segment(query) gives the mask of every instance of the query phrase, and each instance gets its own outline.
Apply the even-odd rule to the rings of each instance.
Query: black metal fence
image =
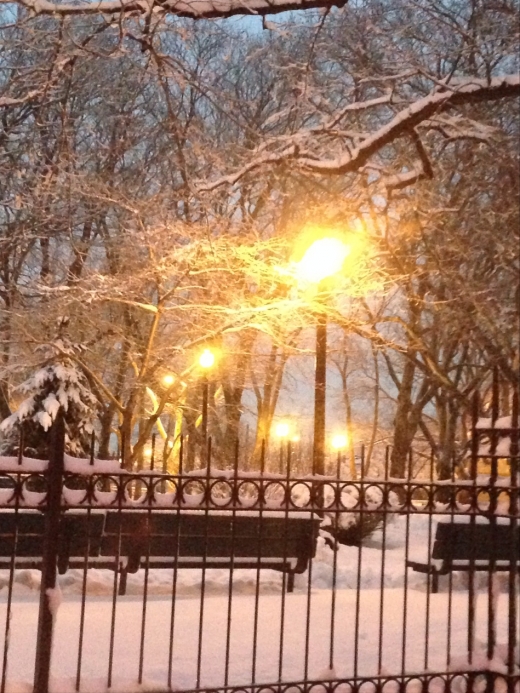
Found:
[[[406,479],[391,479],[387,469],[380,478],[342,479],[340,470],[329,476],[295,476],[291,471],[291,450],[287,449],[284,474],[267,473],[261,460],[258,472],[212,469],[210,453],[206,469],[183,473],[171,475],[150,471],[137,474],[119,469],[117,461],[73,460],[63,453],[63,423],[56,421],[50,462],[0,459],[0,693],[21,690],[47,691],[150,690],[345,693],[520,691],[518,586],[519,570],[519,449],[518,394],[514,395],[511,415],[499,418],[496,403],[487,418],[479,419],[475,402],[472,445],[465,478],[435,479],[433,457],[429,474],[414,479],[412,457]]]

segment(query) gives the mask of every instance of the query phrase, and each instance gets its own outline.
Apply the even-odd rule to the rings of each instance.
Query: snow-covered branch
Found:
[[[222,177],[215,181],[207,184],[200,184],[197,189],[202,192],[208,192],[217,188],[223,185],[233,185],[251,171],[263,166],[270,164],[276,164],[286,160],[292,157],[296,157],[298,152],[297,146],[292,144],[278,153],[264,154],[251,160],[249,163],[236,172],[227,176]]]
[[[165,14],[196,19],[224,18],[239,15],[256,15],[261,16],[281,13],[286,11],[318,8],[343,7],[349,0],[184,0],[122,0],[101,0],[74,4],[70,3],[50,2],[46,0],[18,0],[18,4],[38,15],[68,16],[81,15],[107,15],[130,14],[134,15]],[[7,0],[0,0],[0,4],[7,4]]]
[[[516,97],[520,95],[520,75],[513,74],[489,79],[470,78],[435,88],[430,94],[416,101],[397,113],[390,121],[360,141],[354,148],[344,151],[335,158],[322,158],[318,155],[313,156],[298,145],[304,141],[306,134],[314,134],[316,129],[296,133],[291,139],[285,138],[285,146],[279,152],[265,153],[251,159],[244,167],[232,174],[227,175],[198,188],[202,191],[209,191],[223,185],[232,185],[252,171],[269,164],[276,164],[292,158],[301,169],[325,175],[337,175],[357,171],[368,162],[370,158],[384,147],[405,136],[410,135],[417,126],[427,123],[432,127],[438,114],[451,108],[477,102]],[[379,99],[379,103],[386,104],[391,100],[386,96]],[[366,108],[374,106],[376,99],[365,103]],[[411,179],[417,179],[418,172],[410,172]],[[337,117],[332,122],[337,123]]]
[[[437,89],[427,96],[417,101],[398,113],[390,122],[368,137],[354,150],[331,160],[300,159],[300,165],[309,170],[325,174],[339,174],[354,171],[361,165],[365,164],[369,158],[383,147],[398,139],[425,120],[450,107],[481,101],[490,101],[520,95],[520,75],[509,75],[502,77],[496,77],[489,80],[471,78],[442,90]]]

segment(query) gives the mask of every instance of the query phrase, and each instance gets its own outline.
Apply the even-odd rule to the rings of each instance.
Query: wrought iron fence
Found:
[[[50,463],[22,458],[0,460],[0,582],[1,670],[0,693],[32,686],[34,691],[151,690],[344,693],[520,691],[518,613],[519,542],[518,395],[514,395],[511,416],[500,418],[495,402],[488,418],[478,418],[478,401],[474,408],[472,447],[465,478],[435,479],[433,457],[429,476],[412,477],[413,458],[406,479],[390,478],[387,464],[380,478],[344,479],[340,469],[328,476],[292,474],[290,446],[286,452],[285,474],[266,473],[262,460],[258,471],[218,470],[211,465],[211,443],[206,469],[182,472],[182,451],[178,475],[150,471],[135,474],[121,469],[117,461],[75,460],[64,454],[63,424],[56,419]]]

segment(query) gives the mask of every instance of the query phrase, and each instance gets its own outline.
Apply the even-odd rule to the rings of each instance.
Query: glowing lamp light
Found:
[[[294,443],[298,443],[300,440],[300,436],[298,435],[294,435],[291,439],[292,442]]]
[[[143,450],[143,456],[146,458],[151,458],[152,456],[152,450],[151,446],[146,446]]]
[[[341,271],[346,258],[350,253],[350,247],[337,238],[330,237],[326,237],[317,240],[312,243],[306,251],[304,255],[297,265],[297,274],[299,278],[307,282],[316,283]]]
[[[281,422],[276,425],[275,431],[276,435],[280,438],[286,438],[289,434],[289,424],[284,422]]]
[[[199,358],[199,366],[205,369],[209,369],[214,366],[215,360],[215,355],[210,349],[206,348],[202,353]]]
[[[173,375],[170,374],[166,374],[162,379],[163,384],[167,387],[169,387],[174,384],[175,378]]]
[[[347,447],[348,439],[346,435],[342,434],[338,434],[333,437],[331,441],[331,444],[334,449],[337,450],[345,449]]]

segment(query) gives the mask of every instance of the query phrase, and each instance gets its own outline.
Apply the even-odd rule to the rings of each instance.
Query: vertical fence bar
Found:
[[[354,619],[354,645],[353,668],[354,677],[358,678],[359,668],[359,650],[360,628],[361,592],[362,566],[363,528],[365,520],[365,507],[366,503],[365,490],[362,476],[359,481],[355,482],[358,496],[358,506],[359,538],[357,556],[356,583],[355,618]]]
[[[156,434],[154,433],[152,434],[151,443],[151,450],[150,467],[150,471],[154,472],[155,466],[155,460],[156,438]]]
[[[130,487],[126,485],[123,476],[119,476],[117,480],[117,502],[118,524],[117,545],[114,566],[114,571],[110,626],[109,647],[108,667],[107,678],[107,688],[111,688],[112,684],[114,657],[117,602],[118,593],[124,593],[126,586],[126,569],[122,563],[122,524],[121,520],[122,516],[122,505],[126,489]],[[123,459],[125,448],[123,444]],[[125,442],[122,436],[123,443]]]
[[[489,497],[490,535],[492,546],[496,542],[496,537],[498,494],[497,484],[498,476],[498,462],[497,455],[498,431],[496,425],[499,415],[499,380],[498,369],[495,368],[493,374],[492,399],[491,424],[489,453],[490,457],[490,472],[488,493]],[[491,554],[489,566],[487,591],[488,595],[487,614],[488,618],[487,631],[488,642],[487,647],[487,654],[488,660],[493,660],[496,643],[496,607],[497,589],[496,562]]]
[[[519,409],[519,393],[517,388],[513,391],[510,434],[510,489],[509,510],[511,527],[510,552],[510,566],[508,580],[508,633],[507,656],[507,668],[509,679],[509,690],[514,691],[513,676],[516,668],[515,655],[518,639],[518,596],[516,584],[519,571],[517,566],[518,558],[518,547],[515,541],[518,527],[518,518],[520,497],[518,485],[519,465],[519,442],[520,432]]]
[[[226,630],[225,661],[224,686],[228,686],[229,682],[230,657],[231,649],[232,609],[233,607],[233,583],[235,555],[236,514],[239,503],[238,476],[239,456],[239,439],[237,435],[235,442],[233,467],[233,475],[231,493],[231,504],[232,508],[231,513],[232,520],[231,525],[231,549],[230,564],[228,586],[228,596]]]
[[[286,602],[286,592],[292,590],[294,574],[290,573],[288,579],[285,570],[282,574],[282,583],[280,623],[280,629],[278,659],[278,682],[281,683],[283,679],[283,663],[285,643]],[[289,442],[287,448],[287,458],[285,479],[281,481],[284,500],[284,525],[283,548],[283,562],[287,563],[288,543],[288,527],[289,509],[291,501],[290,484],[291,451]]]
[[[57,537],[59,532],[60,524],[60,510],[64,464],[64,451],[65,431],[63,415],[60,408],[51,431],[49,464],[47,476],[47,489],[45,515],[45,527],[42,557],[42,570],[36,648],[36,654],[34,684],[33,693],[48,693],[54,624],[53,601],[53,593],[56,588],[58,547]]]
[[[13,539],[12,553],[10,562],[8,583],[7,590],[7,596],[5,626],[2,665],[2,673],[0,683],[0,693],[5,693],[7,681],[8,656],[11,631],[12,601],[13,594],[15,566],[16,560],[18,537],[18,523],[16,523]],[[18,465],[22,464],[23,444],[23,430],[20,430],[19,444]],[[15,517],[18,516],[20,497],[19,489],[15,486],[14,492],[15,494],[15,505],[14,509]],[[17,476],[17,486],[22,485],[19,473]]]
[[[90,552],[90,532],[91,514],[95,491],[92,485],[92,477],[89,477],[87,496],[88,502],[86,511],[87,517],[87,539],[85,549],[83,570],[82,571],[82,582],[78,647],[78,657],[76,671],[75,691],[80,691],[83,654],[84,632],[86,605],[86,592],[88,563]],[[89,466],[94,467],[95,451],[95,431],[92,431],[91,438],[89,461]]]
[[[178,577],[178,562],[181,538],[181,509],[184,503],[183,455],[184,453],[184,437],[180,434],[180,441],[178,464],[178,471],[176,493],[175,499],[177,508],[176,521],[176,531],[172,533],[172,539],[174,542],[174,553],[175,559],[172,578],[172,586],[170,616],[169,640],[168,657],[168,672],[167,676],[168,688],[172,688],[174,642],[175,632],[176,601]]]
[[[409,558],[410,538],[410,517],[412,509],[411,506],[411,496],[410,492],[412,476],[413,453],[411,448],[408,455],[407,471],[404,489],[403,498],[405,505],[406,518],[405,523],[405,545],[404,549],[405,557],[405,565]],[[408,571],[405,569],[403,581],[403,624],[402,641],[401,664],[401,671],[403,678],[406,672],[407,638],[408,634],[407,630],[408,622]]]
[[[95,432],[93,429],[91,436],[90,445],[89,466],[94,466],[95,448],[95,439],[96,437]]]
[[[86,510],[87,516],[87,538],[84,557],[84,563],[82,573],[81,603],[80,610],[79,636],[78,645],[78,657],[76,671],[75,691],[80,691],[83,654],[84,633],[86,606],[87,580],[88,563],[90,552],[90,529],[92,504],[90,499],[94,494],[93,490],[89,487],[89,503]],[[92,480],[90,478],[89,486]]]
[[[21,466],[23,461],[24,439],[24,432],[22,427],[20,430],[19,444],[18,455],[18,466]]]
[[[479,446],[479,438],[477,425],[479,413],[479,395],[476,391],[472,405],[472,425],[471,470],[470,475],[473,483],[471,491],[470,538],[469,572],[468,577],[468,662],[472,666],[475,635],[475,620],[476,602],[475,579],[475,561],[474,556],[475,546],[474,537],[475,539],[476,514],[478,506],[477,469]]]
[[[310,644],[311,621],[310,623],[311,611],[312,579],[312,558],[309,563],[307,578],[306,607],[306,617],[305,640],[304,665],[304,679],[306,683],[309,679],[309,666]],[[314,495],[311,495],[310,501],[312,513],[314,515],[315,508],[314,507],[315,499]]]
[[[258,525],[257,544],[258,550],[255,585],[254,610],[253,632],[252,653],[252,671],[251,680],[252,684],[256,684],[258,639],[259,617],[260,579],[261,561],[263,518],[264,507],[266,503],[264,483],[265,467],[266,462],[265,455],[266,451],[265,440],[264,438],[261,443],[260,462],[260,478],[258,484]]]
[[[382,669],[382,661],[384,637],[384,621],[385,595],[384,591],[385,587],[386,545],[388,515],[391,509],[388,484],[389,478],[389,470],[390,450],[387,445],[385,450],[384,471],[384,479],[383,486],[384,492],[383,505],[382,503],[383,513],[382,539],[381,548],[381,562],[380,583],[379,587],[380,591],[379,616],[378,633],[378,664],[377,669],[378,675],[381,675]]]
[[[198,637],[197,654],[196,688],[200,688],[201,682],[203,639],[205,603],[207,562],[209,543],[209,529],[210,507],[212,503],[211,466],[212,456],[212,439],[210,436],[207,441],[207,449],[205,454],[206,468],[204,490],[204,501],[205,505],[204,510],[205,525],[204,530],[204,547],[202,561],[200,602],[199,611]]]
[[[434,506],[434,502],[430,495],[427,501],[428,521],[427,546],[428,548],[428,569],[426,585],[426,602],[425,625],[425,640],[424,663],[424,669],[428,670],[429,652],[430,620],[432,578],[431,573],[432,533],[432,524],[433,520],[432,509]],[[429,477],[431,485],[429,496],[433,490],[434,478],[434,450],[432,449],[430,454]],[[411,494],[410,499],[410,505],[413,504],[413,498]]]
[[[147,612],[148,592],[150,563],[151,541],[151,536],[153,529],[152,511],[153,485],[153,478],[151,473],[148,481],[149,485],[146,491],[146,498],[148,505],[146,512],[146,550],[144,572],[143,594],[141,614],[141,626],[138,673],[138,682],[140,686],[143,680],[144,664],[144,656],[146,633]],[[153,471],[154,457],[155,435],[152,438],[152,445],[151,468]]]
[[[446,665],[449,670],[451,663],[451,650],[452,632],[453,610],[453,571],[450,571],[448,577],[448,585],[447,626],[446,655]],[[458,502],[458,498],[457,489],[455,483],[455,466],[453,463],[451,470],[451,482],[452,488],[450,494],[450,521],[453,523]]]
[[[338,531],[339,509],[341,505],[340,474],[341,476],[341,451],[338,450],[336,465],[336,478],[334,488],[334,492],[333,511],[334,515],[332,540],[333,544],[333,560],[331,606],[330,631],[329,656],[329,670],[332,671],[334,667],[334,652],[335,630],[335,620],[337,588],[337,562],[338,544],[337,537]]]

